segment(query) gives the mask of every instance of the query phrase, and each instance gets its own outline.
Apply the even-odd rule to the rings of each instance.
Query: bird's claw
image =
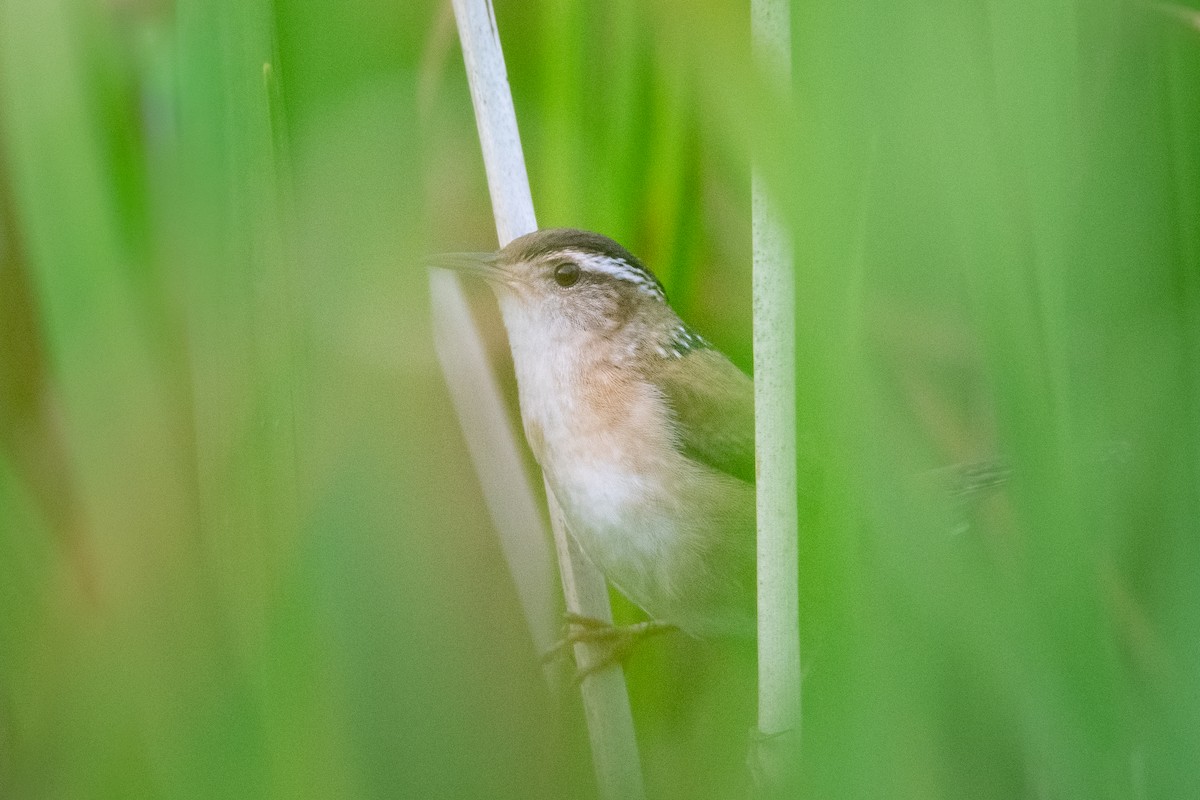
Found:
[[[565,635],[542,656],[542,662],[547,663],[565,654],[568,649],[577,644],[591,645],[593,658],[589,663],[578,668],[575,675],[575,682],[579,683],[588,676],[625,661],[639,641],[653,635],[675,629],[673,624],[650,620],[630,624],[620,625],[568,611],[565,616]]]

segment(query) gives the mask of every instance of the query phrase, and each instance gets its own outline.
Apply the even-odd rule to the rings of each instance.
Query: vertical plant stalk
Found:
[[[500,245],[537,228],[515,114],[491,0],[452,0],[471,92]],[[580,685],[599,791],[606,800],[636,800],[644,796],[640,764],[624,676],[619,666],[588,675]],[[581,554],[567,534],[561,511],[548,484],[546,490],[567,609],[583,615],[611,620],[611,610],[603,575]],[[539,526],[500,531],[501,536],[514,539],[513,546],[505,545],[506,551],[527,551],[531,545],[514,543],[524,536],[546,541]],[[595,655],[588,645],[576,645],[576,659],[585,667]],[[491,456],[475,461],[489,473],[500,471]],[[461,288],[454,277],[441,290],[461,297]],[[470,327],[459,334],[478,340],[478,334]],[[507,447],[515,452],[515,436],[509,433]],[[481,474],[485,486],[493,479]],[[521,573],[515,570],[514,577],[521,582]]]
[[[592,751],[594,769],[602,797],[606,800],[641,800],[644,796],[639,756],[623,670],[618,664],[589,674],[581,685],[582,700]],[[563,514],[548,483],[546,491],[566,606],[570,610],[608,622],[613,621],[605,578],[579,549],[572,537],[566,535]],[[581,670],[586,670],[604,655],[595,644],[580,643],[575,646],[575,659]]]
[[[754,358],[757,468],[758,700],[758,724],[761,743],[757,765],[768,785],[781,775],[780,758],[799,740],[801,684],[798,600],[798,551],[795,368],[795,307],[792,246],[788,231],[769,199],[764,178],[756,167],[752,178]],[[791,42],[788,0],[750,0],[754,54],[764,74],[785,97],[790,92]],[[766,747],[766,742],[777,742],[778,746]]]
[[[537,652],[547,652],[556,640],[556,609],[552,556],[547,544],[542,520],[498,382],[492,372],[482,341],[457,277],[445,270],[435,270],[430,278],[435,341],[438,357],[467,446],[481,485],[488,511],[500,536],[501,549],[517,589],[519,600]],[[547,668],[547,676],[553,686],[553,671]]]

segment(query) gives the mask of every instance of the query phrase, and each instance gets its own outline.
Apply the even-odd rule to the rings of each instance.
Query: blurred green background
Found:
[[[423,0],[0,0],[0,796],[16,798],[564,798],[595,794],[576,699],[547,691],[433,355],[423,253],[496,246],[470,103],[449,4]],[[806,798],[1179,798],[1200,796],[1200,7],[1088,0],[845,3],[822,0],[793,4],[795,103],[781,102],[752,69],[745,2],[496,0],[540,224],[600,229],[625,243],[659,273],[680,313],[747,370],[750,363],[749,163],[754,152],[796,234],[802,483],[801,610],[805,679],[802,747],[792,760]],[[631,690],[651,797],[736,797],[753,709],[753,658],[662,640],[629,662]],[[507,347],[487,297],[477,305],[501,371]],[[1000,465],[1000,482],[971,479]]]

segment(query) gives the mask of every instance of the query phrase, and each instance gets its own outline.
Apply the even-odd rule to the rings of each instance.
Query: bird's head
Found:
[[[511,331],[515,324],[528,331],[556,338],[590,334],[610,339],[633,324],[632,334],[638,329],[674,319],[660,281],[634,255],[612,239],[596,233],[576,229],[560,228],[537,231],[515,239],[496,253],[452,254],[435,259],[435,265],[455,268],[484,278],[494,288]]]

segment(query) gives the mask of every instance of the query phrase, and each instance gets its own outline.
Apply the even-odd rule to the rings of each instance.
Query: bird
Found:
[[[753,636],[755,621],[755,485],[753,380],[678,316],[657,276],[626,248],[603,234],[571,228],[551,228],[518,237],[497,252],[444,254],[434,264],[478,276],[491,285],[510,343],[524,435],[562,510],[568,534],[614,587],[645,612],[651,621],[640,632],[676,628],[696,638]],[[571,615],[574,641],[620,638],[605,623]]]

